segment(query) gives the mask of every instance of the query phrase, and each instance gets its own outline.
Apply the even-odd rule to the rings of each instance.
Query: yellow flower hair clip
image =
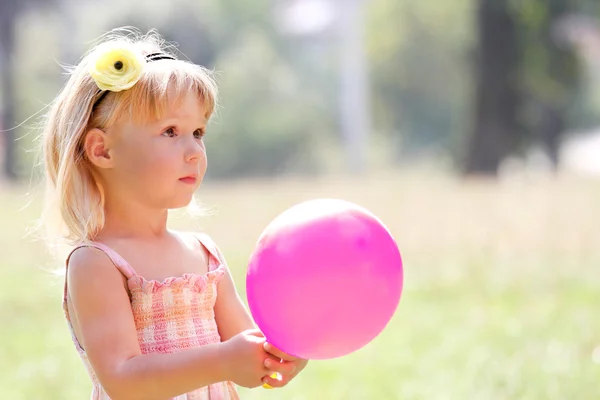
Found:
[[[126,43],[104,43],[97,48],[91,56],[89,73],[96,83],[100,90],[117,92],[128,89],[135,85],[141,76],[147,60],[131,45]]]
[[[122,42],[118,43],[106,42],[97,47],[91,55],[89,70],[91,76],[101,91],[108,91],[117,92],[129,89],[137,83],[141,76],[146,63],[163,59],[176,60],[176,58],[166,53],[155,53],[149,54],[144,57],[132,44]]]

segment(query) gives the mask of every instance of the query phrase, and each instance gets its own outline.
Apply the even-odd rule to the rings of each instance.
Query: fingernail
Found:
[[[265,382],[262,386],[263,388],[268,389],[273,389],[273,387],[266,383]]]

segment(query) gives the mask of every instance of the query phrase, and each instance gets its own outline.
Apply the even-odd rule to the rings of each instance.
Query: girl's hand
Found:
[[[276,348],[272,344],[265,342],[263,346],[265,351],[271,355],[265,362],[265,367],[273,372],[279,373],[282,379],[280,380],[269,375],[263,378],[263,387],[271,389],[270,388],[282,387],[286,385],[306,367],[308,360],[297,358],[287,354]]]
[[[264,365],[269,356],[264,349],[265,338],[259,330],[247,330],[222,343],[225,366],[225,375],[228,379],[240,386],[248,388],[253,388],[261,385],[263,376],[272,372]]]

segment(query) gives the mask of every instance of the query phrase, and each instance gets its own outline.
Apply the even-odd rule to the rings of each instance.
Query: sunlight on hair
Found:
[[[205,218],[213,216],[217,214],[217,210],[213,207],[204,206],[201,201],[194,195],[191,202],[187,207],[180,209],[175,209],[169,210],[169,215],[170,215],[177,219],[187,219],[191,218],[198,221],[197,225],[192,228],[196,229],[201,230],[202,228],[201,220]]]

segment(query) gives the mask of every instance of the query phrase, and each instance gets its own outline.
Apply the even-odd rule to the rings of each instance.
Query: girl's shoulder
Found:
[[[115,269],[128,278],[134,274],[130,265],[117,253],[107,246],[100,243],[90,242],[86,242],[73,247],[67,256],[65,262],[68,273],[74,274],[79,272],[87,274],[102,273],[106,271],[114,271]]]
[[[207,232],[195,231],[171,231],[180,236],[184,240],[191,242],[197,241],[204,247],[205,247],[208,253],[216,257],[221,263],[225,263],[225,259],[219,247],[209,234]]]

